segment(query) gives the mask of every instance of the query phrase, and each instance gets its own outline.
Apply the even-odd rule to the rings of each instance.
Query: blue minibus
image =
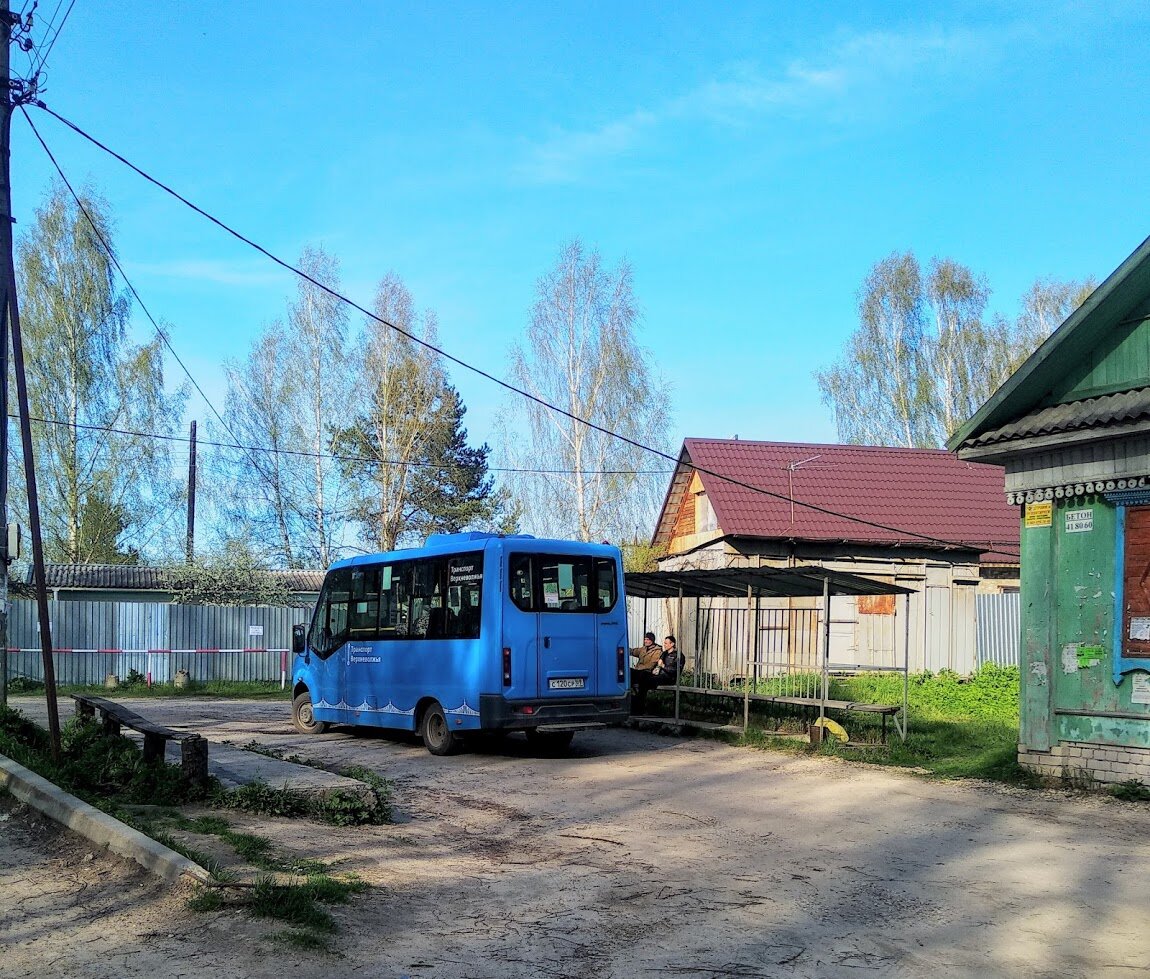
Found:
[[[451,754],[468,734],[522,731],[531,739],[552,747],[566,747],[578,729],[621,723],[629,714],[629,661],[621,553],[615,546],[472,532],[430,535],[424,547],[350,558],[331,565],[309,626],[294,627],[293,724],[303,734],[321,733],[329,724],[362,725],[418,732],[426,748],[434,755]]]

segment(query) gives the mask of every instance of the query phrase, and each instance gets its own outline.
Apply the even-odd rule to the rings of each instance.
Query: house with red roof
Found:
[[[1006,502],[1002,467],[962,461],[944,450],[690,438],[685,440],[657,522],[652,543],[663,552],[660,570],[758,566],[781,567],[814,564],[873,577],[914,589],[897,630],[909,638],[895,636],[893,596],[849,601],[833,609],[832,649],[862,665],[890,655],[897,644],[908,643],[911,670],[953,669],[964,674],[975,668],[975,594],[1018,590],[1018,510]]]

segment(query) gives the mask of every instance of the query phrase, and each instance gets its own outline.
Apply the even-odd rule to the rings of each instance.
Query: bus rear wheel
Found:
[[[441,705],[436,702],[430,705],[424,713],[421,723],[421,737],[426,748],[432,755],[445,756],[453,753],[459,748],[459,739],[451,729]]]
[[[316,720],[309,692],[304,690],[293,699],[292,712],[293,725],[300,733],[310,735],[322,734],[329,725],[325,722]]]

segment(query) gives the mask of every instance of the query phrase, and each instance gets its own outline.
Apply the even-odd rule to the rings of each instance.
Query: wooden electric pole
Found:
[[[12,366],[16,382],[29,514],[29,526],[33,555],[33,572],[38,606],[43,668],[52,753],[56,759],[60,753],[60,730],[44,563],[37,488],[29,413],[29,407],[14,263],[10,169],[10,140],[12,111],[17,101],[28,96],[25,84],[14,84],[10,74],[10,46],[13,27],[21,23],[20,17],[11,13],[8,0],[0,0],[0,79],[6,84],[0,103],[0,288],[11,334]],[[3,503],[5,525],[3,578],[7,580],[6,498]],[[5,405],[4,420],[6,425],[8,411]]]
[[[194,562],[195,514],[197,475],[196,477],[197,454],[197,424],[194,419],[190,424],[188,485],[186,560],[189,565]]]

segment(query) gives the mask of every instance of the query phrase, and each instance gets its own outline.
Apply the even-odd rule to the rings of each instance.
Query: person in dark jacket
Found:
[[[674,636],[668,635],[664,641],[662,651],[649,670],[632,669],[632,688],[633,692],[632,713],[642,713],[646,707],[646,698],[649,691],[658,687],[677,683],[682,663],[681,654],[678,652]],[[648,633],[644,638],[645,646],[650,639],[650,647],[655,647],[653,633]]]

